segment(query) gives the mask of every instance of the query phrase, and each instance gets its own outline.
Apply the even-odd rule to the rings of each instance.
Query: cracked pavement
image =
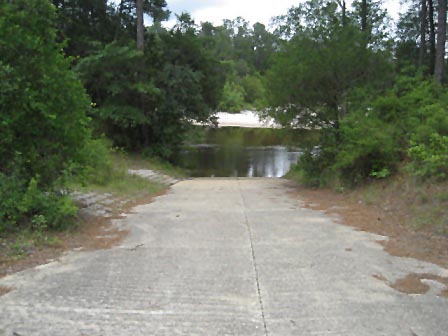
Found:
[[[0,279],[0,285],[14,289],[0,298],[0,335],[89,335],[167,335],[239,335],[243,336],[334,335],[372,336],[379,335],[448,335],[448,300],[438,295],[446,288],[437,281],[426,281],[432,289],[423,295],[407,295],[393,289],[383,279],[393,282],[412,273],[427,273],[442,277],[448,277],[448,270],[426,262],[391,256],[376,241],[387,238],[338,224],[337,220],[319,211],[303,208],[300,201],[288,196],[288,181],[275,179],[197,179],[176,183],[168,194],[157,198],[153,203],[136,207],[133,214],[114,222],[118,227],[130,230],[130,234],[121,245],[107,250],[70,252],[59,260]]]

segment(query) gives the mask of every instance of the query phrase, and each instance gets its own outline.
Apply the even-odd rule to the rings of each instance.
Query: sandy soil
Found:
[[[274,128],[279,126],[272,120],[260,121],[259,117],[257,113],[252,111],[243,111],[240,113],[235,114],[224,112],[219,112],[215,115],[218,119],[218,127],[233,127],[256,128]]]

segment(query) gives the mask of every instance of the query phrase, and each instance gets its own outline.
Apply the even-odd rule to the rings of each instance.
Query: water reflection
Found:
[[[289,170],[291,165],[296,163],[301,154],[300,146],[308,139],[301,132],[280,130],[241,129],[237,128],[231,129],[208,130],[201,136],[200,143],[187,145],[175,159],[177,164],[190,170],[193,177],[283,177]]]
[[[301,153],[298,150],[290,151],[284,146],[277,146],[273,147],[257,147],[245,148],[249,157],[249,167],[246,174],[243,176],[254,177],[282,177],[288,172],[292,164],[296,164]]]

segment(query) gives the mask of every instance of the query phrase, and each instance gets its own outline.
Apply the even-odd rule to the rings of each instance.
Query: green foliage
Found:
[[[393,80],[393,62],[389,36],[385,28],[389,19],[376,1],[355,1],[351,10],[343,10],[341,1],[310,0],[290,10],[286,16],[277,18],[276,34],[284,39],[280,49],[273,58],[273,64],[267,75],[267,96],[270,107],[266,112],[284,125],[313,126],[318,125],[323,128],[324,135],[319,147],[307,151],[301,158],[299,167],[301,179],[312,185],[344,184],[353,186],[370,178],[385,178],[395,171],[408,154],[408,148],[412,140],[411,158],[414,171],[423,176],[443,176],[445,155],[442,138],[448,134],[448,96],[444,89],[431,81],[425,81],[422,72],[399,66],[410,75],[400,75]],[[414,30],[419,28],[412,22],[408,22]],[[415,42],[415,35],[408,38]]]
[[[435,133],[430,136],[428,144],[412,142],[408,152],[411,160],[410,167],[411,172],[417,176],[424,178],[431,178],[437,180],[444,180],[448,178],[448,136],[442,136],[437,133]]]
[[[113,168],[112,153],[110,141],[104,138],[93,139],[88,142],[84,148],[84,160],[81,166],[77,169],[73,167],[74,176],[70,177],[69,182],[78,181],[84,184],[86,183],[100,185],[105,185],[110,182],[113,177]]]
[[[265,101],[266,93],[263,81],[262,76],[256,73],[252,75],[248,75],[242,79],[242,85],[245,94],[244,97],[245,102],[253,107],[260,109],[264,107]]]
[[[218,108],[223,111],[234,112],[239,112],[245,109],[251,109],[264,107],[265,95],[265,91],[262,79],[270,66],[271,57],[275,52],[277,42],[277,38],[271,33],[267,31],[265,25],[256,22],[251,28],[248,22],[242,18],[239,17],[233,20],[224,20],[223,25],[216,27],[208,22],[202,24],[201,28],[200,37],[204,47],[210,51],[213,55],[219,59],[226,69],[225,76],[227,83]]]
[[[347,185],[353,185],[363,181],[370,176],[378,177],[386,175],[391,171],[395,170],[401,157],[400,152],[401,148],[397,146],[397,135],[394,125],[385,122],[373,115],[365,115],[357,113],[353,113],[342,120],[340,132],[340,144],[334,159],[333,167],[340,175]]]
[[[78,62],[77,68],[97,107],[93,116],[98,130],[108,135],[115,145],[131,149],[141,149],[164,158],[169,158],[183,140],[186,129],[191,121],[208,122],[212,110],[216,108],[220,97],[224,79],[219,63],[206,51],[202,48],[198,37],[192,29],[177,29],[170,32],[164,31],[150,31],[146,39],[148,46],[144,55],[130,45],[125,45],[115,42],[108,45]]]
[[[88,162],[92,163],[96,160],[89,156],[88,149],[91,144],[89,125],[89,119],[86,115],[90,108],[90,103],[82,85],[70,68],[70,61],[61,54],[61,45],[56,42],[57,32],[54,27],[55,19],[54,7],[46,0],[19,0],[0,3],[0,82],[0,134],[0,202],[0,231],[12,230],[18,226],[28,226],[41,230],[45,228],[55,229],[64,227],[72,222],[76,209],[64,192],[68,176],[81,173]]]
[[[409,170],[419,177],[441,179],[446,178],[446,138],[448,134],[447,93],[432,81],[425,81],[417,77],[400,76],[393,87],[380,95],[368,90],[357,90],[350,98],[350,113],[341,120],[337,130],[331,128],[324,131],[326,135],[319,151],[313,155],[304,155],[300,162],[304,180],[316,185],[329,184],[327,176],[331,175],[345,185],[354,185],[362,182],[369,178],[385,178],[395,171],[408,154],[411,160]]]
[[[365,86],[383,86],[390,73],[390,64],[391,55],[388,50],[380,50],[362,48],[363,35],[353,26],[336,26],[325,29],[332,29],[329,36],[318,38],[304,34],[296,35],[289,41],[285,42],[281,51],[274,56],[272,68],[267,72],[267,98],[271,107],[270,114],[284,123],[303,125],[311,125],[318,119],[319,124],[332,124],[337,126],[339,120],[346,112],[342,107],[347,104],[347,99],[355,89]]]
[[[226,82],[224,87],[222,99],[218,107],[221,111],[232,112],[239,112],[243,110],[245,104],[244,103],[245,90],[239,85],[233,82]]]
[[[30,223],[32,228],[41,230],[45,228],[56,229],[66,228],[73,223],[77,210],[71,200],[68,196],[55,191],[45,191],[40,188],[38,178],[32,178],[28,184],[14,176],[7,176],[0,173],[0,220],[0,233],[17,229],[17,226],[28,226]]]
[[[42,0],[36,1],[20,0],[9,3],[2,3],[0,9],[2,13],[0,20],[0,76],[2,84],[0,88],[0,132],[2,136],[0,140],[0,171],[6,174],[15,172],[27,181],[37,175],[41,176],[40,184],[48,188],[62,175],[69,162],[82,160],[82,149],[89,136],[87,113],[89,102],[81,84],[69,69],[70,63],[60,52],[60,46],[55,43],[56,32],[53,27],[54,9],[47,1]]]
[[[389,169],[385,168],[384,168],[379,171],[374,171],[369,175],[372,177],[379,179],[383,179],[388,177],[389,175],[390,177],[390,173]]]

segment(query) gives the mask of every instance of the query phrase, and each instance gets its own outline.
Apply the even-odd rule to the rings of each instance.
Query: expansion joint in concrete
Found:
[[[256,259],[254,248],[253,240],[253,236],[246,210],[247,209],[244,197],[241,188],[240,182],[238,179],[238,184],[240,195],[242,201],[243,209],[244,216],[249,238],[254,270],[257,290],[260,307],[262,320],[264,328],[264,332],[265,336],[268,336],[268,332],[265,315],[264,310],[263,302],[261,292],[258,269]]]

